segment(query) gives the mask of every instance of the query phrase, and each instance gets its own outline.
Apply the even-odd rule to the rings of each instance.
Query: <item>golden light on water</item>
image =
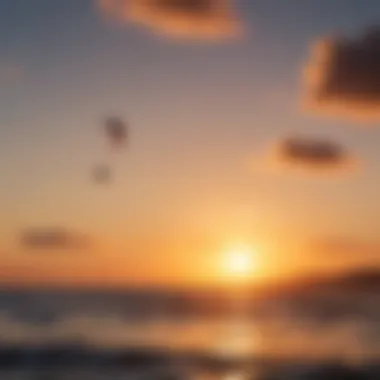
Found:
[[[248,377],[246,373],[242,372],[234,372],[226,375],[223,379],[224,380],[246,380]]]

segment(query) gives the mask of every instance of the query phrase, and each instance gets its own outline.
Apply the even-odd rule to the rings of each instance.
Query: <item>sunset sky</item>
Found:
[[[380,264],[378,231],[380,223],[380,129],[365,123],[350,116],[337,117],[303,109],[304,75],[315,42],[330,36],[359,37],[380,19],[380,2],[376,0],[245,0],[235,1],[225,15],[201,18],[187,27],[184,14],[165,14],[158,20],[158,11],[134,18],[119,8],[117,18],[111,1],[79,0],[1,0],[0,5],[0,254],[0,282],[13,283],[172,283],[183,284],[221,281],[221,253],[231,244],[238,242],[251,246],[257,257],[254,277],[288,276],[323,270],[335,270],[360,265]],[[309,170],[301,174],[288,169],[270,170],[262,161],[275,144],[295,134],[332,141],[344,147],[357,164],[354,170]],[[19,237],[27,228],[61,228],[86,237],[86,248],[65,247],[24,247]],[[130,135],[127,147],[116,154],[108,146],[102,127],[103,118],[114,114],[128,121]],[[92,166],[103,163],[112,163],[115,178],[108,184],[96,184],[91,177]]]

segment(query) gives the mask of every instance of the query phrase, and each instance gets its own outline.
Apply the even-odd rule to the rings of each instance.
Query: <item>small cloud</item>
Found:
[[[239,36],[242,32],[242,26],[234,12],[232,4],[235,0],[98,0],[98,4],[101,11],[105,14],[112,17],[117,20],[130,22],[144,26],[150,29],[157,34],[173,38],[208,40],[217,40]]]
[[[306,66],[304,73],[304,81],[305,93],[302,100],[305,104],[307,109],[313,112],[332,115],[356,121],[378,122],[380,118],[380,27],[368,30],[364,35],[356,39],[342,38],[322,39],[316,42],[312,50],[310,59]]]
[[[265,168],[277,171],[287,169],[297,171],[301,173],[312,174],[341,174],[352,171],[357,168],[358,161],[348,151],[338,144],[325,139],[307,138],[298,136],[285,138],[272,145],[268,150],[264,156],[264,164]]]
[[[20,237],[20,242],[23,247],[30,249],[58,249],[62,250],[69,249],[74,249],[78,250],[87,248],[89,244],[89,241],[87,237],[76,232],[68,230],[64,228],[49,227],[47,228],[30,228],[23,231]]]

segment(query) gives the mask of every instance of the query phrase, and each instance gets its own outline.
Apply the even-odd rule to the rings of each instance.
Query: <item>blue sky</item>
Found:
[[[185,239],[227,240],[236,234],[247,240],[277,240],[269,235],[281,236],[283,243],[332,234],[375,240],[377,232],[380,184],[376,177],[380,164],[380,130],[364,131],[353,124],[305,114],[298,109],[302,71],[314,40],[326,35],[358,33],[378,20],[380,4],[377,0],[283,0],[239,1],[237,8],[248,29],[244,39],[211,43],[170,40],[156,35],[144,27],[128,24],[118,27],[101,15],[93,0],[1,0],[0,5],[0,69],[11,65],[21,70],[19,79],[0,82],[0,169],[4,185],[0,189],[2,241],[5,261],[20,249],[13,239],[18,230],[31,225],[67,225],[95,236],[121,254],[130,251],[138,235],[148,241],[165,240],[162,251],[173,251],[172,235]],[[249,159],[258,156],[265,145],[292,132],[305,132],[335,139],[353,150],[364,161],[364,168],[358,175],[332,180],[259,174],[247,168]],[[111,155],[104,141],[100,123],[109,114],[121,115],[131,123],[131,146],[120,155]],[[90,170],[95,163],[111,160],[115,168],[117,182],[107,188],[100,188],[91,183]],[[154,260],[154,246],[141,246],[145,260]]]

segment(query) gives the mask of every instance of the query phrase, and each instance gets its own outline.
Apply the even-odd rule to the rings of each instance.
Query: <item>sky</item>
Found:
[[[0,0],[0,170],[2,181],[0,189],[0,281],[8,283],[84,284],[189,283],[217,282],[222,277],[218,268],[221,254],[226,247],[237,242],[250,245],[255,253],[257,264],[256,278],[292,276],[316,271],[339,270],[353,266],[380,265],[379,212],[380,129],[360,121],[308,112],[299,105],[303,90],[303,74],[315,42],[331,35],[359,36],[376,23],[380,14],[380,3],[376,0],[242,0],[234,2],[235,21],[241,28],[238,33],[229,29],[213,38],[194,33],[200,22],[189,33],[193,38],[164,29],[143,15],[144,23],[118,10],[118,17],[95,0]],[[295,134],[335,141],[345,147],[358,164],[357,170],[328,174],[311,170],[301,175],[286,169],[271,171],[260,164],[273,143]],[[59,228],[86,237],[86,249],[71,246],[28,247],[19,238],[29,228]],[[128,147],[114,153],[102,128],[103,119],[114,114],[129,123]],[[103,162],[111,164],[114,176],[110,184],[96,184],[91,177],[92,167]],[[227,26],[227,16],[221,28]]]

